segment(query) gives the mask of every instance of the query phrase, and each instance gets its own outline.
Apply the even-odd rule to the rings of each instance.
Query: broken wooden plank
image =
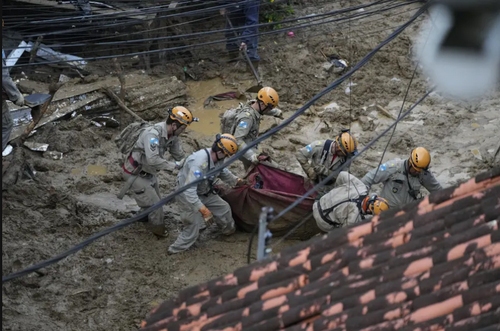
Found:
[[[377,110],[385,116],[390,118],[394,120],[396,119],[390,112],[383,107],[377,104],[376,106]]]
[[[109,88],[104,88],[101,90],[105,93],[119,105],[121,109],[122,109],[132,116],[138,120],[142,122],[146,122],[143,119],[125,105],[123,101],[116,95],[112,89],[108,87]]]

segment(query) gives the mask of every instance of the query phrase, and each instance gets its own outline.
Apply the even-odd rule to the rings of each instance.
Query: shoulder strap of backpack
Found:
[[[333,141],[329,139],[327,139],[324,144],[321,156],[320,163],[323,164],[326,160],[326,158],[331,148],[331,145]]]
[[[159,135],[159,131],[157,127],[148,123],[142,123],[142,124],[139,129],[139,135],[137,136],[137,140],[144,132],[144,131],[150,128],[154,129],[156,131],[157,135]],[[137,141],[136,141],[130,153],[135,152],[140,152],[144,153],[144,149],[142,148],[136,147],[137,145]]]
[[[238,119],[238,115],[241,113],[244,108],[245,105],[243,103],[239,103],[238,107],[235,108],[234,111],[233,123],[232,123],[230,131],[231,131],[230,134],[234,134],[235,131],[239,121]]]

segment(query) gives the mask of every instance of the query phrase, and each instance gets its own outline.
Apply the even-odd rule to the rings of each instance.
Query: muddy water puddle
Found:
[[[97,165],[88,165],[87,167],[83,168],[76,168],[71,170],[71,174],[74,175],[79,175],[86,174],[90,176],[99,176],[106,175],[107,173],[107,169],[105,166]]]
[[[189,81],[186,83],[188,87],[190,102],[187,108],[192,111],[194,116],[199,118],[199,123],[193,123],[188,129],[205,135],[212,136],[220,132],[220,115],[226,110],[237,106],[240,102],[244,102],[245,98],[231,100],[217,101],[214,100],[204,109],[204,102],[208,97],[222,93],[233,91],[237,90],[229,86],[225,86],[219,78],[206,81]]]

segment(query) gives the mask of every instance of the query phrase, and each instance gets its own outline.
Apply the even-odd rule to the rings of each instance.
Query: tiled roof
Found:
[[[496,168],[464,183],[432,194],[418,203],[407,205],[403,209],[389,211],[369,221],[350,228],[341,229],[285,249],[280,254],[238,269],[231,274],[185,289],[177,297],[156,307],[142,324],[142,331],[163,330],[226,330],[294,330],[362,330],[366,331],[385,330],[499,330],[500,312],[500,233],[497,222],[500,214],[500,168]]]

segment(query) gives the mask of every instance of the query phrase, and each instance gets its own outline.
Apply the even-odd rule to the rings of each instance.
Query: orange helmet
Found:
[[[267,106],[277,107],[277,106],[279,102],[279,97],[277,93],[273,88],[269,87],[262,87],[257,94],[257,99],[261,101]]]
[[[427,170],[429,166],[431,161],[431,157],[429,152],[428,151],[428,150],[423,147],[418,147],[414,149],[413,149],[410,156],[409,161],[410,166],[415,170],[415,171],[420,172],[423,170]]]
[[[197,121],[197,118],[194,118],[191,112],[186,108],[182,106],[177,106],[175,107],[169,111],[170,117],[171,119],[180,123],[184,125],[188,125],[192,123],[193,121]]]
[[[385,211],[389,209],[389,205],[387,200],[381,197],[379,197],[375,194],[373,194],[373,195],[365,197],[362,203],[363,208],[362,209],[369,214],[378,215],[383,211]]]
[[[344,155],[345,156],[351,155],[357,151],[357,140],[350,134],[349,130],[345,130],[335,138],[336,144],[341,151]]]
[[[226,156],[231,156],[235,154],[238,150],[238,145],[236,139],[233,135],[225,133],[221,135],[219,133],[216,137],[216,142],[217,146],[221,149]]]

